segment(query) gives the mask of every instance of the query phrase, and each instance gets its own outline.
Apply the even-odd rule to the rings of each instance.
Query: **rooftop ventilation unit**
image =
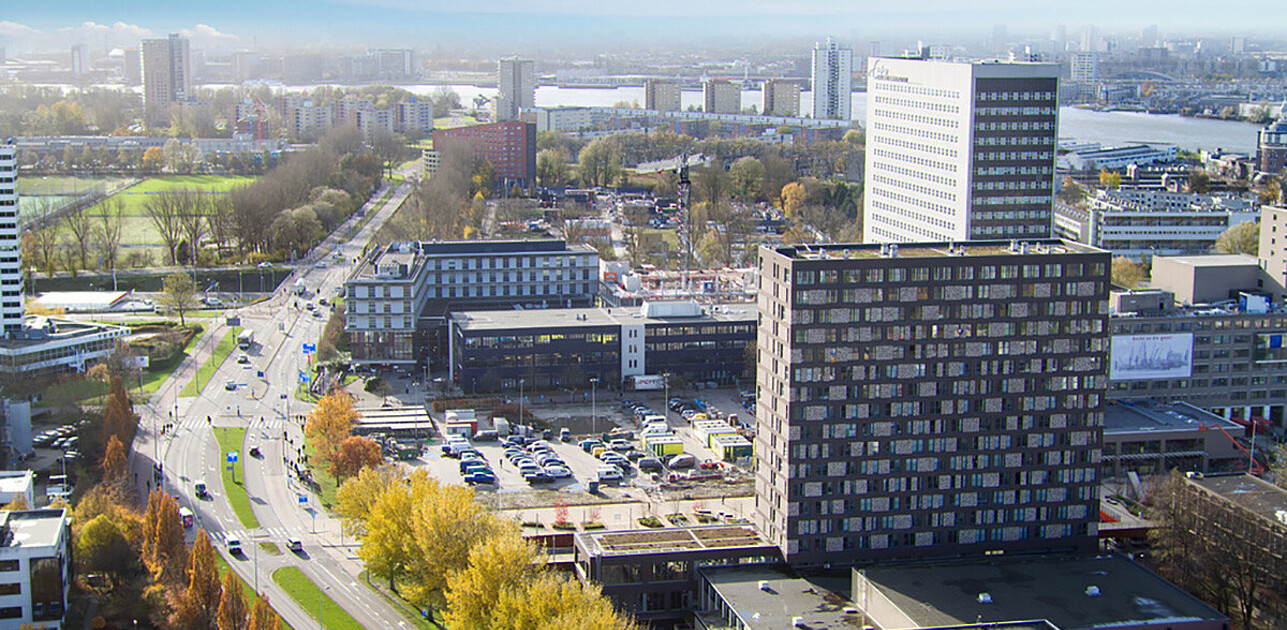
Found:
[[[978,593],[977,600],[979,604],[992,604],[993,602],[991,595],[985,592],[983,593]]]

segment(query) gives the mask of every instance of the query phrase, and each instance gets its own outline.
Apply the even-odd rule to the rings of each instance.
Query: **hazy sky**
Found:
[[[198,46],[288,45],[325,48],[348,45],[422,47],[516,45],[521,47],[611,44],[700,47],[706,44],[750,44],[767,39],[821,38],[830,35],[850,41],[927,37],[965,42],[989,37],[994,24],[1006,24],[1012,38],[1049,33],[1056,24],[1066,24],[1070,38],[1090,23],[1108,32],[1137,32],[1140,27],[1156,24],[1162,33],[1282,35],[1282,4],[1265,0],[1244,0],[1232,3],[1189,0],[1094,0],[1055,3],[1038,0],[662,0],[623,2],[592,0],[216,0],[208,2],[165,0],[55,0],[48,2],[6,1],[0,9],[0,43],[17,52],[42,49],[60,50],[75,42],[107,47],[125,45],[141,36],[181,31],[192,36]]]

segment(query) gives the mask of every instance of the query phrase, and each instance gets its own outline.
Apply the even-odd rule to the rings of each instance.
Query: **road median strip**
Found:
[[[312,581],[303,571],[296,567],[285,567],[272,572],[272,578],[301,608],[305,610],[325,628],[332,630],[363,630],[363,626]]]
[[[244,485],[244,469],[242,459],[242,450],[246,429],[238,427],[215,427],[213,431],[220,448],[219,458],[224,491],[229,503],[242,525],[247,529],[257,529],[259,524],[251,506],[250,499]],[[225,457],[230,451],[238,454],[237,461],[229,466]]]
[[[215,348],[211,356],[202,364],[197,373],[196,378],[188,383],[179,394],[180,397],[196,397],[210,382],[219,368],[237,346],[237,336],[243,328],[234,325],[224,336]]]

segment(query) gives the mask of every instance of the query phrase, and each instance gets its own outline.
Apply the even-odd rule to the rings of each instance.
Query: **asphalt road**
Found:
[[[357,577],[361,567],[353,540],[344,540],[338,522],[315,510],[320,503],[287,469],[303,439],[301,426],[290,417],[306,414],[312,406],[292,398],[300,375],[309,362],[302,345],[317,342],[330,313],[318,316],[303,307],[321,296],[333,298],[372,236],[411,191],[410,184],[396,186],[394,197],[350,239],[349,232],[363,218],[352,216],[306,258],[270,300],[238,310],[243,328],[255,331],[248,365],[235,360],[241,351],[234,351],[197,398],[177,398],[178,391],[195,375],[197,367],[207,359],[228,328],[222,319],[213,320],[207,335],[146,406],[136,407],[142,417],[132,459],[142,494],[149,489],[150,470],[157,457],[164,465],[164,489],[195,513],[196,526],[205,529],[240,576],[268,596],[283,619],[299,630],[319,627],[306,606],[302,608],[272,581],[271,572],[286,566],[297,566],[365,628],[390,628],[408,625],[398,613]],[[244,467],[244,485],[260,527],[248,531],[234,515],[220,476],[226,457],[218,447],[211,427],[246,427],[246,438],[239,455]],[[245,553],[234,557],[227,554],[225,542],[230,535],[240,538]],[[284,545],[287,536],[303,541],[303,553],[287,552]],[[301,277],[309,290],[306,298],[291,295],[290,288]],[[259,550],[259,542],[274,542],[283,553],[274,555]],[[193,489],[197,481],[206,483],[210,496],[198,500]],[[157,427],[173,422],[174,429],[158,434]],[[249,457],[250,447],[258,447],[261,457]]]

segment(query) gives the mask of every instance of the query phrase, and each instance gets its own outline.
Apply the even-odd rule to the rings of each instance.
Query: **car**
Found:
[[[462,476],[467,477],[481,473],[495,476],[495,472],[488,466],[484,465],[472,465],[465,468],[462,472]]]
[[[248,452],[250,456],[257,458],[261,458],[262,454],[257,446],[250,448]]]
[[[308,310],[313,310],[317,307],[316,306],[313,302],[308,302],[305,307]]]
[[[627,461],[625,457],[614,451],[605,451],[599,455],[599,459],[604,462],[611,463],[623,462]]]
[[[631,450],[633,447],[629,440],[622,439],[613,439],[609,444],[610,448],[614,451],[622,452]]]
[[[571,471],[566,467],[561,465],[551,465],[544,467],[543,472],[555,479],[559,479],[571,477],[572,475]]]
[[[702,470],[715,471],[720,470],[723,466],[721,462],[713,460],[708,460],[700,463],[698,467]]]
[[[571,433],[569,428],[564,427],[560,429],[559,434],[559,440],[562,442],[571,442]]]
[[[202,499],[207,498],[207,485],[203,482],[196,482],[194,485],[194,493],[197,498]]]
[[[667,466],[672,469],[692,468],[697,463],[696,458],[690,454],[676,454],[667,462]]]
[[[286,547],[289,551],[298,553],[303,551],[302,542],[300,539],[294,537],[290,537],[286,539]]]
[[[237,556],[243,553],[240,539],[232,535],[228,535],[225,541],[226,548],[229,555]]]
[[[270,268],[273,266],[270,262],[266,261],[264,261],[255,266],[262,269]]]
[[[233,381],[227,381],[224,386],[225,390],[231,391],[235,391],[237,388],[237,383]]]
[[[553,483],[554,479],[553,477],[543,471],[539,471],[528,475],[523,475],[526,482],[533,485],[540,484]]]
[[[661,460],[655,457],[644,457],[639,459],[636,465],[641,471],[660,472],[664,470]]]
[[[625,478],[617,467],[610,465],[604,465],[597,467],[596,474],[601,482],[621,481]]]
[[[473,437],[474,441],[496,441],[498,438],[498,433],[494,430],[480,430]]]
[[[329,305],[329,301],[324,297],[318,299],[318,301],[319,305],[323,306],[327,306]]]
[[[543,471],[540,467],[534,463],[523,463],[518,466],[519,471],[522,476],[526,477],[531,474],[535,474]]]
[[[490,471],[477,471],[467,474],[464,478],[464,482],[470,485],[494,485],[498,482],[496,476]]]
[[[648,456],[647,453],[637,450],[629,450],[625,455],[628,461],[634,462]]]
[[[586,439],[578,443],[578,446],[587,453],[591,453],[595,447],[602,446],[602,442],[597,439]]]

